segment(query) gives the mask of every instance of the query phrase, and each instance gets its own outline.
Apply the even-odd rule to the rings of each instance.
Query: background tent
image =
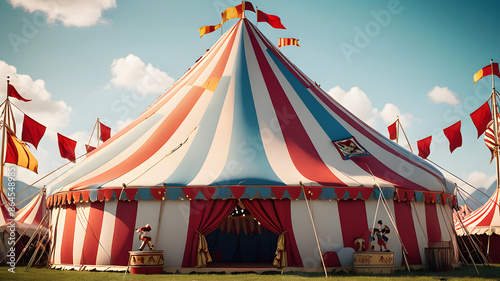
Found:
[[[475,235],[485,248],[488,255],[493,263],[500,263],[500,189],[497,188],[496,192],[493,195],[484,205],[469,215],[462,219],[463,227],[460,221],[456,221],[455,224],[456,231],[458,236]]]
[[[388,206],[409,256],[410,265],[425,265],[424,249],[431,241],[453,241],[451,205],[457,204],[450,192],[454,187],[436,168],[383,136],[341,106],[295,66],[245,17],[227,31],[172,87],[134,121],[91,153],[83,160],[47,185],[52,226],[53,264],[72,267],[83,265],[92,268],[102,265],[127,265],[128,251],[138,248],[139,243],[134,230],[147,223],[153,228],[152,239],[158,249],[165,249],[165,267],[170,268],[195,267],[198,232],[207,235],[218,227],[232,211],[239,200],[269,230],[286,237],[288,264],[292,267],[320,267],[321,263],[309,214],[304,198],[312,198],[312,211],[322,249],[339,257],[333,266],[351,266],[354,240],[359,237],[368,238],[377,208],[377,199],[382,196],[388,200]],[[402,265],[402,253],[400,243],[395,233],[389,241],[389,248],[395,252],[395,264]],[[387,212],[380,210],[376,218],[391,226]]]

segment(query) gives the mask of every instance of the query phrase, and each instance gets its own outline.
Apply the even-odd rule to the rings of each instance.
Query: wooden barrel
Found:
[[[129,251],[130,254],[129,259],[129,266],[131,274],[161,274],[163,271],[164,259],[163,254],[163,250],[151,250],[149,251]]]
[[[385,274],[389,274],[394,272],[394,252],[353,252],[353,268],[355,273]]]
[[[430,247],[425,249],[425,254],[426,260],[429,270],[434,271],[447,271],[452,270],[452,260],[453,256],[451,247]]]

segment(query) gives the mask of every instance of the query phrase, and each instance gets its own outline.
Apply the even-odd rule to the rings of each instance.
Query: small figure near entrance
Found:
[[[376,235],[377,241],[378,246],[379,244],[380,250],[380,251],[384,251],[381,249],[384,248],[386,252],[390,252],[387,248],[386,241],[387,243],[388,239],[386,235],[390,233],[390,230],[388,226],[383,224],[381,220],[379,220],[378,223],[378,227],[374,229],[373,229],[372,233],[370,237],[370,241],[374,240]],[[371,245],[371,250],[373,250],[375,246]]]
[[[149,250],[155,250],[155,248],[153,244],[152,246],[151,239],[149,232],[151,231],[151,226],[148,224],[145,225],[147,226],[144,226],[136,230],[136,232],[140,233],[139,236],[139,238],[142,242],[141,246],[139,247],[139,251],[142,251],[145,247],[147,243]]]

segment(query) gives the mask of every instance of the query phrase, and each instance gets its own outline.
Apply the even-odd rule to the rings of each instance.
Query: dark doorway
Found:
[[[213,261],[208,267],[229,266],[242,266],[242,263],[249,264],[260,264],[272,267],[272,263],[275,256],[278,235],[273,233],[262,226],[250,212],[239,202],[231,214],[217,229],[206,236],[209,250]]]

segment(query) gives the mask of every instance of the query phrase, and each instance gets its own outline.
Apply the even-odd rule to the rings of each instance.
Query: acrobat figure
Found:
[[[373,229],[372,234],[370,237],[370,241],[374,241],[376,235],[377,239],[377,243],[380,247],[380,251],[382,251],[382,247],[386,249],[385,250],[386,252],[390,251],[387,248],[386,243],[388,239],[386,235],[390,233],[390,230],[388,226],[383,224],[381,220],[379,220],[378,223],[378,228]],[[373,250],[374,246],[372,245],[371,249]]]
[[[154,250],[155,248],[153,244],[152,246],[151,239],[149,232],[151,231],[151,226],[148,224],[145,225],[147,226],[144,226],[136,230],[136,232],[140,233],[139,236],[139,238],[142,242],[141,246],[139,247],[139,251],[141,251],[145,248],[146,244],[148,245],[149,249],[150,250]]]

